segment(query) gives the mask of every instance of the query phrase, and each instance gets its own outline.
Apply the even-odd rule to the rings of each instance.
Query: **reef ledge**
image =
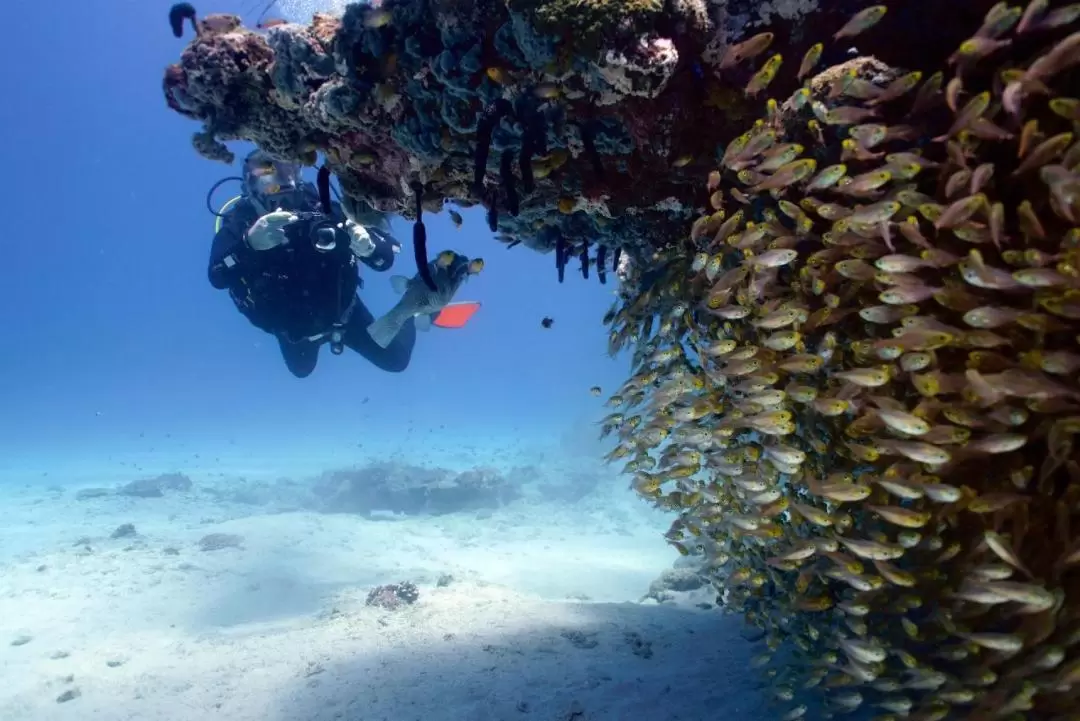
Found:
[[[760,61],[719,68],[728,47],[767,30],[775,35],[767,54],[780,54],[790,66],[817,40],[834,32],[865,2],[795,0],[388,0],[377,6],[353,4],[339,17],[316,13],[309,25],[279,23],[268,29],[247,29],[236,15],[210,15],[192,22],[198,31],[177,62],[165,69],[163,88],[169,108],[204,125],[192,142],[202,156],[229,163],[234,159],[225,142],[246,139],[278,157],[315,165],[320,152],[340,183],[348,209],[354,200],[409,218],[415,217],[414,189],[423,184],[423,209],[438,213],[446,203],[488,207],[488,223],[501,242],[547,252],[559,247],[560,267],[571,257],[592,258],[597,268],[624,251],[645,264],[654,249],[679,241],[709,202],[701,182],[766,96],[784,98],[797,87],[792,72],[783,72],[761,96],[749,97],[743,91]],[[859,37],[860,45],[891,66],[922,66],[949,53],[962,38],[955,34],[985,13],[988,2],[949,4],[911,0],[886,31],[874,29]]]

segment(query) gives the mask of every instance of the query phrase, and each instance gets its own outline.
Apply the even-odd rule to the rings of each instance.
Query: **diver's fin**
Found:
[[[464,327],[475,313],[479,310],[481,303],[476,301],[461,301],[448,304],[435,316],[433,323],[436,327],[454,329]]]
[[[390,278],[390,283],[393,290],[397,293],[404,294],[408,286],[410,279],[404,276],[399,275],[395,275]]]
[[[415,326],[418,331],[429,332],[432,324],[432,314],[420,314],[414,317],[414,322]]]

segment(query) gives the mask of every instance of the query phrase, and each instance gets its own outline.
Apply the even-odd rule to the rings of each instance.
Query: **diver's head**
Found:
[[[263,150],[255,150],[245,158],[242,171],[242,183],[243,193],[267,209],[275,208],[274,200],[277,197],[292,194],[301,188],[302,182],[300,165],[274,159]]]

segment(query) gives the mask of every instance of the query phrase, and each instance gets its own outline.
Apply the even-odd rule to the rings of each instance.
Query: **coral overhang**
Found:
[[[812,0],[777,0],[767,3],[726,0],[388,0],[379,7],[351,4],[341,18],[317,13],[308,25],[284,24],[265,32],[246,28],[235,15],[209,15],[198,22],[199,33],[165,74],[164,92],[170,108],[205,125],[192,139],[197,150],[210,159],[232,162],[227,141],[247,139],[280,158],[314,164],[321,152],[346,196],[410,218],[415,213],[414,186],[423,184],[423,209],[437,213],[448,200],[464,207],[483,203],[499,240],[544,251],[562,247],[561,259],[596,256],[610,249],[626,250],[645,262],[653,249],[685,237],[690,221],[708,205],[700,183],[760,100],[746,99],[742,90],[755,69],[751,63],[721,71],[717,66],[727,46],[766,29],[777,32],[774,48],[792,64],[818,36],[834,31],[860,3],[839,0],[821,8]],[[886,36],[865,39],[876,55],[901,64],[905,55],[931,56],[957,44],[933,2],[908,2],[903,26],[920,32],[920,44]],[[981,15],[987,3],[974,2],[946,10],[950,18]],[[779,80],[773,90],[782,98],[793,89]]]

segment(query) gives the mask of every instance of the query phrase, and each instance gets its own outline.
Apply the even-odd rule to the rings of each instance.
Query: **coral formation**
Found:
[[[1026,7],[997,3],[969,28],[951,56],[941,64],[900,66],[865,57],[825,68],[781,103],[763,101],[755,123],[732,140],[706,182],[712,209],[699,217],[681,246],[658,252],[650,269],[634,269],[609,317],[612,350],[633,345],[635,374],[609,403],[618,409],[602,425],[620,439],[610,459],[625,459],[637,493],[678,513],[667,539],[685,555],[701,556],[726,606],[763,631],[767,650],[756,660],[773,677],[778,719],[809,717],[816,699],[832,714],[872,708],[916,719],[1075,719],[1080,690],[1080,462],[1080,195],[1080,7],[1034,0]],[[890,18],[879,9],[856,15],[844,35]]]
[[[377,462],[360,468],[339,470],[325,473],[316,481],[314,492],[321,500],[319,506],[322,511],[370,514],[375,512],[412,515],[427,514],[436,515],[482,509],[497,509],[521,496],[519,485],[495,470],[487,468],[475,468],[460,473],[441,468],[429,468],[392,462]]]
[[[187,476],[181,473],[168,473],[132,481],[117,489],[116,493],[120,495],[143,497],[162,497],[166,491],[175,492],[186,492],[192,489],[193,483]]]
[[[232,162],[225,140],[248,139],[275,155],[312,164],[321,152],[348,198],[415,218],[414,189],[420,187],[423,208],[438,213],[446,201],[488,207],[488,222],[503,243],[554,252],[561,278],[569,261],[581,259],[583,272],[618,268],[623,249],[645,263],[652,251],[680,235],[706,203],[698,182],[754,105],[741,91],[754,72],[748,63],[719,68],[727,48],[767,27],[779,38],[815,36],[836,30],[859,1],[837,0],[820,9],[816,0],[477,0],[387,0],[378,7],[351,4],[341,18],[317,14],[309,26],[283,23],[265,32],[243,28],[234,16],[213,15],[198,21],[199,34],[165,73],[164,92],[170,108],[205,125],[194,137],[195,148],[206,157]],[[959,40],[950,29],[970,10],[948,7],[949,23],[937,22],[947,10],[930,0],[912,0],[903,16],[903,32],[921,39],[917,44],[886,34],[872,36],[876,54],[889,62],[916,56],[932,59]],[[792,61],[805,50],[803,41],[776,42],[774,49]]]
[[[685,557],[678,560],[691,563],[681,564],[677,562],[676,567],[665,571],[651,583],[647,591],[641,598],[642,602],[650,600],[660,603],[676,604],[685,606],[696,605],[703,608],[712,608],[716,601],[716,594],[711,585],[709,575],[704,565],[698,557]]]
[[[374,606],[388,610],[395,610],[414,603],[419,599],[419,591],[413,583],[407,581],[403,583],[382,585],[371,590],[366,600],[366,606]]]
[[[76,500],[88,500],[96,498],[112,496],[128,496],[146,498],[162,497],[168,492],[187,492],[192,490],[194,484],[187,476],[181,473],[167,473],[156,476],[133,480],[114,489],[104,488],[90,488],[80,489],[75,495]]]

